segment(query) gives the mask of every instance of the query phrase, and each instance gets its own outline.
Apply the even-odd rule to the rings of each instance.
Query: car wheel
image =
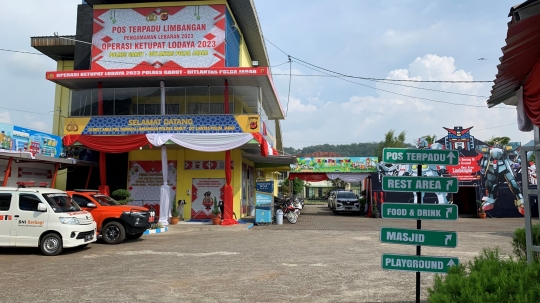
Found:
[[[143,232],[139,232],[141,233],[129,234],[125,237],[130,240],[132,240],[140,238],[143,234]]]
[[[102,228],[101,233],[103,241],[108,244],[118,244],[122,242],[125,238],[125,229],[121,223],[113,221],[108,223]]]
[[[40,248],[43,254],[47,256],[54,256],[60,254],[63,250],[63,246],[62,239],[59,235],[52,233],[45,235],[41,240],[40,244]]]

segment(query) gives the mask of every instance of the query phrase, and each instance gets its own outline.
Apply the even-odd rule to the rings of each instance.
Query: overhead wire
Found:
[[[412,96],[387,90],[382,89],[371,86],[361,83],[342,78],[337,78],[344,81],[357,84],[358,85],[385,92],[405,97],[410,98],[428,101],[431,102],[446,104],[458,106],[476,107],[479,108],[488,108],[484,105],[476,105],[461,103],[455,103],[447,101],[436,100],[427,98],[419,97]],[[297,62],[296,63],[301,65],[307,68],[312,69],[311,67],[301,63]],[[513,109],[515,108],[507,107],[497,107],[500,108],[509,109]]]
[[[415,89],[431,91],[465,96],[469,96],[483,98],[489,98],[488,96],[460,93],[434,89],[425,88],[413,86],[402,84],[395,83],[382,81],[380,80],[365,80],[368,81],[372,81],[380,83],[398,86],[413,88]],[[292,74],[293,77],[325,77],[344,78],[343,76],[339,76],[324,74]],[[289,74],[272,73],[273,76],[289,76]]]

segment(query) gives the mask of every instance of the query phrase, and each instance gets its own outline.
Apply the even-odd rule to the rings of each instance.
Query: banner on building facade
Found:
[[[352,173],[365,172],[377,172],[377,167],[378,157],[299,157],[296,164],[291,164],[291,172],[309,172],[313,173],[330,172],[348,172]]]
[[[150,66],[148,69],[140,69],[134,70],[126,69],[122,69],[111,71],[50,71],[46,73],[46,78],[49,80],[57,80],[66,79],[70,80],[75,79],[108,79],[112,78],[149,77],[156,76],[161,78],[174,77],[204,77],[227,76],[245,76],[268,75],[268,69],[265,67],[259,67],[255,68],[247,67],[243,68],[239,67],[215,68],[180,68],[161,70],[157,70]]]
[[[162,163],[161,161],[129,161],[128,184],[128,190],[130,191],[132,200],[134,201],[129,204],[140,206],[149,207],[152,205],[159,208],[160,189],[163,184]],[[168,161],[167,172],[167,183],[171,188],[171,200],[175,202],[176,196],[177,162],[178,161]]]
[[[92,70],[133,69],[153,67],[157,68],[164,67],[168,68],[189,67],[225,67],[226,19],[226,13],[227,9],[225,5],[198,5],[196,6],[180,6],[113,9],[94,9],[92,48]]]
[[[203,219],[210,219],[212,214],[214,203],[219,203],[223,201],[224,197],[224,193],[225,179],[207,178],[209,179],[192,179],[192,189],[191,218],[200,220]]]
[[[214,133],[255,133],[259,132],[259,116],[255,115],[168,115],[166,116],[98,116],[79,118],[67,118],[64,120],[65,124],[64,131],[65,135],[74,135],[78,134],[87,135],[127,135],[140,134],[163,133],[182,133],[191,134]]]

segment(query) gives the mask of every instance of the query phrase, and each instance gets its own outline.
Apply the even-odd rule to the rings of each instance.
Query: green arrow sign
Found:
[[[454,193],[458,192],[458,179],[455,177],[425,177],[403,176],[383,176],[382,181],[382,190],[385,191],[412,192],[449,193]]]
[[[385,202],[381,206],[381,212],[382,218],[397,219],[429,220],[458,220],[458,207],[454,204],[424,204],[402,203]]]
[[[382,268],[386,270],[395,270],[406,271],[421,272],[444,273],[448,273],[449,267],[458,265],[460,260],[456,257],[446,257],[424,256],[405,255],[389,254],[382,254]]]
[[[382,227],[380,234],[380,241],[383,243],[387,243],[411,245],[444,247],[455,248],[457,245],[457,233],[450,231],[437,231],[425,230]]]
[[[445,165],[458,165],[459,152],[456,150],[447,150],[425,149],[415,149],[393,148],[384,148],[383,153],[383,162],[389,163],[410,164],[422,164]]]

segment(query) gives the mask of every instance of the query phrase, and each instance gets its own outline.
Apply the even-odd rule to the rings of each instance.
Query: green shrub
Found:
[[[133,200],[134,199],[130,198],[130,193],[128,190],[124,189],[119,189],[112,192],[111,197],[121,204],[126,204],[133,201]]]
[[[495,303],[513,303],[540,302],[540,263],[529,264],[521,260],[515,260],[511,258],[504,259],[500,257],[498,249],[484,249],[482,254],[474,258],[473,261],[450,268],[449,272],[446,276],[436,275],[434,281],[433,287],[428,289],[429,296],[428,301],[434,303],[466,303],[482,303],[486,302]]]
[[[512,244],[514,253],[519,259],[526,260],[526,242],[525,227],[516,229],[512,238]],[[537,224],[532,226],[533,245],[540,245],[540,225]],[[540,252],[533,252],[534,258],[536,261],[540,261]]]

